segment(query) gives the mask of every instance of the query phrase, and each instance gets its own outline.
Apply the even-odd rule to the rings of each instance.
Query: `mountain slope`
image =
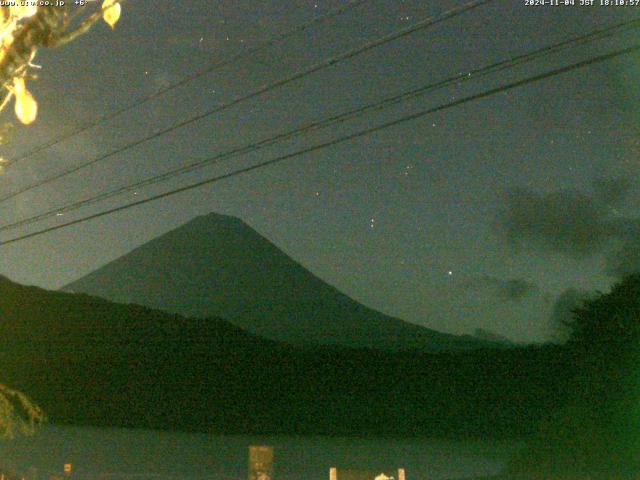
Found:
[[[443,435],[487,435],[527,433],[552,406],[568,375],[564,372],[571,359],[560,354],[559,348],[478,350],[467,352],[431,354],[411,352],[394,353],[333,347],[294,347],[253,336],[218,318],[191,319],[135,305],[119,305],[89,295],[54,292],[18,285],[0,276],[0,381],[26,393],[43,408],[53,422],[97,425],[237,433],[301,433],[350,434],[379,433]]]
[[[516,344],[508,338],[502,335],[496,333],[492,331],[480,328],[477,328],[474,332],[474,337],[478,339],[483,341],[492,342],[499,345],[503,345],[507,347],[514,347]]]
[[[312,274],[239,219],[216,214],[196,218],[174,230],[153,240],[86,276],[66,286],[64,290],[91,294],[122,303],[133,303],[193,317],[219,316],[253,333],[269,338],[296,344],[314,343],[390,349],[465,349],[488,344],[472,337],[447,335],[387,316],[358,303]]]

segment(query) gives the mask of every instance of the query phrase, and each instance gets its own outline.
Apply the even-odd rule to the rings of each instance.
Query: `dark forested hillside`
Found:
[[[444,435],[516,435],[528,433],[553,405],[565,385],[566,358],[558,347],[539,347],[433,354],[404,352],[398,353],[331,347],[293,347],[259,338],[219,319],[190,319],[138,306],[116,304],[82,294],[53,292],[18,285],[2,278],[0,285],[1,380],[28,393],[46,410],[53,422],[225,432],[318,433],[369,433]]]

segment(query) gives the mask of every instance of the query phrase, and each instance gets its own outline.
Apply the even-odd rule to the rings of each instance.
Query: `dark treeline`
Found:
[[[226,432],[357,434],[374,433],[409,435],[522,436],[530,433],[567,388],[572,361],[564,349],[552,346],[434,354],[415,352],[395,353],[327,347],[296,348],[255,337],[220,319],[195,320],[132,305],[118,305],[90,296],[51,292],[3,281],[0,287],[0,324],[2,380],[30,395],[48,414],[52,421],[82,424]]]
[[[609,293],[596,295],[574,311],[573,319],[567,325],[571,333],[568,343],[562,347],[571,360],[569,382],[565,395],[559,395],[556,407],[548,412],[521,454],[511,462],[512,478],[543,478],[617,480],[640,479],[640,274],[628,276],[614,286]]]
[[[292,347],[256,337],[220,319],[189,319],[133,305],[119,305],[89,296],[46,291],[0,280],[0,332],[3,381],[31,396],[49,415],[50,421],[86,425],[136,427],[225,433],[366,434],[528,438],[527,448],[511,463],[512,478],[633,478],[639,467],[640,426],[640,277],[634,276],[615,286],[611,293],[589,300],[576,312],[568,344],[434,354],[415,351],[397,353],[329,347]]]

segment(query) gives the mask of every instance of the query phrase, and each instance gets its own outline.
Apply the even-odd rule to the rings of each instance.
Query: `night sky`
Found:
[[[147,205],[1,248],[0,272],[18,282],[56,289],[198,215],[216,212],[238,216],[324,280],[372,308],[442,331],[465,334],[481,327],[522,342],[552,338],[554,304],[566,290],[607,290],[614,280],[640,263],[640,190],[637,183],[640,123],[640,58],[636,53],[456,107],[387,130]],[[640,7],[577,7],[525,6],[524,0],[498,0],[436,26],[398,40],[166,135],[51,184],[16,197],[0,206],[0,225],[254,141],[336,113],[640,15]],[[12,143],[2,148],[6,160],[164,87],[205,66],[236,54],[345,3],[340,1],[252,0],[133,0],[123,5],[123,15],[114,32],[101,23],[84,37],[59,50],[41,51],[34,61],[43,67],[30,87],[41,106],[35,125],[17,128]],[[462,1],[373,0],[270,49],[204,76],[145,105],[5,169],[0,179],[2,195],[191,116],[242,96],[277,79],[457,5]],[[553,68],[634,44],[640,37],[634,30],[484,78],[463,83],[355,120],[81,210],[0,235],[2,240],[299,149],[362,128]]]

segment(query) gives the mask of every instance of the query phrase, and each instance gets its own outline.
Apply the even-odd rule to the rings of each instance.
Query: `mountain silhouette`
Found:
[[[485,329],[481,328],[477,328],[474,332],[474,337],[480,340],[491,342],[498,344],[502,344],[506,346],[515,346],[515,343],[505,336],[501,335],[490,330]]]
[[[491,344],[478,338],[445,334],[391,317],[360,304],[314,275],[249,226],[237,218],[213,213],[195,219],[141,246],[67,286],[63,290],[99,296],[120,303],[134,303],[190,317],[221,317],[250,332],[274,340],[295,344],[329,344],[397,350],[402,349],[425,349],[431,351],[465,349]]]

